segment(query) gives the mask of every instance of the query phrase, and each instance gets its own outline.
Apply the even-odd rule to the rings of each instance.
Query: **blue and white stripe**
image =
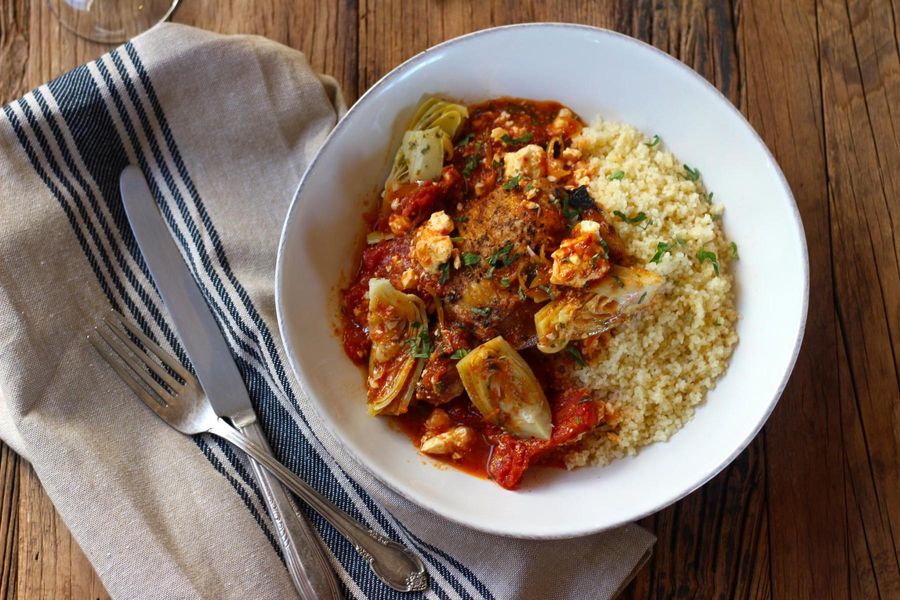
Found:
[[[92,63],[76,69],[2,109],[35,170],[61,206],[90,267],[113,308],[134,320],[144,331],[188,364],[184,351],[165,320],[151,278],[131,234],[118,197],[118,175],[127,164],[140,165],[183,254],[224,332],[275,454],[283,462],[340,507],[378,532],[413,547],[428,565],[433,587],[417,597],[449,599],[494,598],[487,588],[464,564],[417,537],[385,511],[333,461],[313,432],[291,383],[271,332],[229,265],[226,250],[184,163],[152,83],[134,45],[127,44]],[[306,512],[332,554],[332,560],[349,595],[360,598],[411,598],[417,595],[398,594],[379,582],[349,543],[315,513]],[[215,469],[227,479],[277,551],[260,493],[242,460],[228,445],[204,436],[195,441]]]

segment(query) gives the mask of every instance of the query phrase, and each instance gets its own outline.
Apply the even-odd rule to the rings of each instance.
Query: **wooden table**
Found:
[[[811,266],[811,297],[803,350],[786,391],[762,433],[732,465],[710,483],[672,507],[641,522],[659,537],[653,558],[628,589],[626,597],[900,598],[900,181],[900,56],[897,24],[900,2],[844,2],[826,0],[639,2],[488,1],[260,0],[183,0],[173,20],[219,32],[260,34],[304,51],[315,69],[335,75],[351,101],[402,60],[440,41],[489,26],[526,21],[571,21],[615,29],[654,44],[695,68],[741,109],[773,151],[793,188],[806,230]],[[50,503],[30,467],[4,447],[0,451],[2,498],[0,502],[0,588],[4,598],[103,598],[107,594]],[[0,102],[4,102],[108,50],[62,31],[42,0],[1,0],[0,5]]]

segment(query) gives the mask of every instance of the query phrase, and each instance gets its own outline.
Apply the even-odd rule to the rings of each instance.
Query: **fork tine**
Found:
[[[96,335],[89,335],[88,338],[90,342],[106,362],[119,376],[136,394],[141,400],[159,416],[166,421],[167,415],[166,405],[163,400],[155,397],[144,387],[140,383],[134,376],[131,370],[122,365],[120,361],[116,360],[115,356],[108,345],[98,340]],[[99,336],[99,331],[95,329],[95,331]]]
[[[173,394],[154,379],[150,372],[157,373],[162,368],[139,359],[140,351],[135,345],[131,348],[112,332],[107,332],[102,328],[98,327],[95,331],[108,345],[121,361],[125,362],[139,379],[154,391],[161,400],[163,405],[169,404]],[[106,322],[106,328],[111,329],[110,325]]]
[[[135,337],[162,363],[186,381],[190,381],[194,376],[186,369],[168,352],[155,343],[138,328],[125,320],[122,315],[115,311],[111,311],[104,319],[110,325],[115,323]]]
[[[104,324],[132,353],[138,357],[144,357],[147,352],[135,343],[121,328],[116,326],[110,319],[105,319]],[[142,360],[145,367],[167,384],[176,394],[183,388],[183,384],[169,375],[164,366],[160,367],[151,361]],[[125,325],[128,332],[134,334],[138,333],[126,325],[123,319],[119,318],[119,324]],[[159,353],[166,354],[156,345],[157,352],[155,356],[159,357]],[[145,340],[140,338],[147,348],[147,342],[152,343],[149,339]],[[147,350],[153,350],[151,347]]]

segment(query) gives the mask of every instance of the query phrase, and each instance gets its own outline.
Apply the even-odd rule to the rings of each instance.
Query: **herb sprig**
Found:
[[[718,260],[717,256],[715,252],[704,250],[706,249],[701,248],[697,253],[697,257],[701,265],[705,262],[709,262],[712,264],[715,275],[718,277],[720,273]]]
[[[671,247],[669,243],[661,241],[657,245],[657,250],[653,257],[651,258],[650,262],[658,264],[666,253],[670,253]]]
[[[699,169],[693,169],[689,166],[687,164],[683,164],[683,166],[685,173],[683,174],[685,178],[693,182],[698,181],[700,177],[700,173]]]
[[[612,212],[614,215],[623,221],[630,224],[634,224],[639,223],[647,219],[647,215],[642,211],[638,213],[634,216],[630,217],[621,211],[616,210]]]
[[[462,171],[462,175],[465,177],[469,177],[471,174],[477,167],[482,159],[482,156],[477,153],[471,156],[467,161]]]
[[[433,347],[428,331],[427,326],[417,322],[413,324],[417,329],[416,334],[406,342],[410,345],[408,352],[414,358],[428,358],[431,354]]]
[[[533,132],[527,132],[520,137],[512,138],[508,133],[503,135],[500,140],[506,144],[513,145],[520,144],[524,144],[530,142],[533,138]]]
[[[487,261],[489,265],[494,267],[499,265],[508,266],[518,258],[518,255],[511,255],[513,243],[509,242],[502,247],[491,254]]]
[[[571,345],[566,346],[566,351],[575,361],[580,367],[586,367],[587,363],[580,351],[575,347]]]
[[[471,266],[479,264],[482,258],[479,254],[475,253],[467,252],[463,252],[461,256],[464,266]]]
[[[471,132],[464,136],[457,142],[456,147],[460,147],[464,146],[470,142],[473,138],[475,134]]]
[[[504,190],[512,190],[518,187],[519,184],[520,174],[516,174],[516,175],[508,180],[501,185]]]

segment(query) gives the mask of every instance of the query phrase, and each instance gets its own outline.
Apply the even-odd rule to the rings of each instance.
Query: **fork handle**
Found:
[[[303,600],[339,600],[341,596],[335,575],[325,556],[325,551],[312,527],[299,513],[293,501],[282,485],[273,477],[271,473],[251,457],[250,463],[256,480],[259,485],[276,533],[277,540],[282,551],[287,568],[297,590]],[[259,423],[255,421],[239,429],[243,436],[267,452],[271,452]]]
[[[423,563],[417,556],[404,546],[378,533],[364,527],[330,502],[273,457],[271,452],[247,438],[239,431],[220,418],[209,432],[230,442],[245,452],[274,475],[292,491],[340,532],[366,560],[375,575],[391,588],[403,592],[422,591],[428,588],[428,577]]]

